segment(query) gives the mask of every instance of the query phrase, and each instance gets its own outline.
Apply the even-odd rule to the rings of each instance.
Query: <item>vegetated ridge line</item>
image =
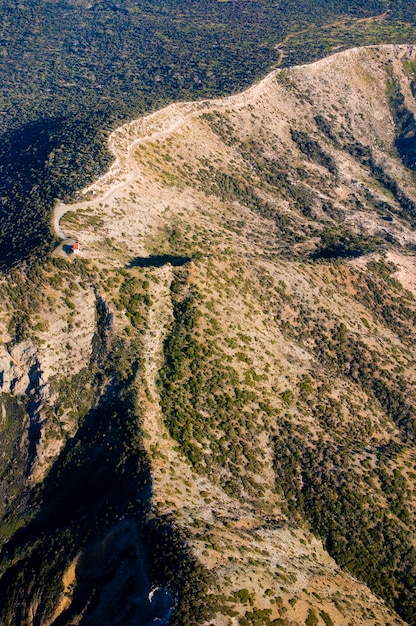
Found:
[[[389,8],[381,14],[364,18],[359,18],[339,19],[331,23],[318,26],[314,24],[301,30],[288,33],[283,40],[276,44],[275,43],[274,49],[278,50],[286,45],[293,38],[303,34],[310,33],[315,30],[328,30],[334,27],[348,24],[349,21],[355,24],[366,23],[373,21],[385,21],[389,14],[390,10]],[[283,51],[281,56],[284,56]]]

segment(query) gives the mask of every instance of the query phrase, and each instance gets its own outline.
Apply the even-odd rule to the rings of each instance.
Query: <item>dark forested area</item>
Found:
[[[0,246],[8,252],[1,255],[0,264],[4,269],[35,251],[44,253],[54,243],[48,220],[56,197],[66,198],[93,179],[110,162],[103,141],[109,130],[120,122],[178,99],[192,99],[226,93],[243,88],[278,62],[285,64],[310,60],[331,51],[336,42],[338,47],[388,40],[402,41],[414,37],[413,25],[397,30],[397,21],[414,22],[413,1],[394,3],[382,27],[368,33],[366,39],[359,33],[352,37],[355,20],[382,14],[389,8],[386,0],[331,0],[309,1],[301,6],[292,0],[255,2],[206,0],[186,2],[182,0],[156,3],[143,0],[60,1],[52,3],[45,0],[0,0],[0,113],[1,117],[0,154]],[[318,26],[330,24],[340,18],[347,20],[344,30],[339,26],[327,41],[315,33]],[[313,43],[295,34],[312,29]],[[273,48],[276,43],[283,43],[282,54]]]

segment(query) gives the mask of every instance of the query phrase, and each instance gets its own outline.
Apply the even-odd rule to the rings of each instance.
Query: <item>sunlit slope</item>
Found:
[[[109,142],[118,159],[108,174],[86,191],[77,206],[57,208],[61,231],[81,244],[81,253],[74,257],[59,249],[50,265],[32,276],[31,300],[14,298],[23,277],[16,273],[4,285],[2,365],[4,432],[13,420],[19,455],[10,435],[2,444],[14,463],[2,465],[8,480],[4,516],[3,621],[13,623],[94,624],[110,609],[113,623],[136,623],[135,598],[160,585],[164,591],[163,618],[170,614],[169,598],[177,597],[172,624],[415,624],[414,588],[415,454],[415,237],[416,196],[413,166],[415,53],[411,47],[355,49],[310,65],[277,72],[244,93],[228,99],[175,105],[117,130]],[[145,606],[149,620],[159,618],[151,602]],[[45,550],[51,538],[65,549]]]

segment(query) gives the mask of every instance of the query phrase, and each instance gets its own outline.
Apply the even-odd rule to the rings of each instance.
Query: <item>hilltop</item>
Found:
[[[3,536],[1,613],[4,624],[134,624],[145,615],[149,625],[158,617],[176,624],[415,624],[415,489],[414,458],[416,271],[415,103],[416,49],[410,45],[352,49],[308,65],[277,70],[243,93],[226,98],[175,104],[117,129],[110,137],[109,148],[116,158],[108,172],[80,195],[74,205],[58,205],[54,218],[59,234],[81,243],[81,254],[69,256],[61,245],[47,264],[30,267],[31,292],[23,269],[13,271],[0,285],[2,296],[0,362],[1,376]]]
[[[225,95],[242,90],[274,68],[309,62],[357,45],[385,43],[414,43],[416,35],[414,0],[394,2],[387,0],[309,0],[300,7],[297,2],[268,0],[255,1],[179,0],[156,3],[150,0],[102,0],[95,2],[56,0],[53,4],[48,0],[0,0],[0,11],[3,18],[0,24],[0,199],[0,272],[7,271],[24,261],[29,263],[48,256],[56,243],[50,228],[50,216],[57,198],[73,202],[75,193],[95,180],[111,164],[111,156],[106,149],[108,134],[123,122],[162,108],[169,103]]]

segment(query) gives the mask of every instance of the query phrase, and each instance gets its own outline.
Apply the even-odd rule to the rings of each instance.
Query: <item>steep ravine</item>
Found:
[[[119,348],[115,339],[112,318],[105,300],[97,296],[96,330],[93,336],[89,368],[93,375],[93,405],[78,420],[75,435],[59,443],[62,447],[46,477],[27,493],[22,504],[22,515],[26,522],[3,547],[2,556],[3,571],[2,588],[7,591],[0,600],[0,613],[4,624],[67,624],[75,622],[81,624],[161,624],[169,622],[174,606],[181,610],[181,587],[185,587],[193,571],[198,571],[179,533],[173,529],[170,522],[155,515],[151,508],[152,480],[148,458],[142,444],[141,417],[136,398],[134,380],[140,367],[135,354],[127,355],[128,378],[123,380],[127,369],[117,369],[115,353]],[[6,512],[5,525],[17,520],[16,499]],[[195,594],[203,583],[203,578],[194,585]],[[192,606],[192,593],[183,602]],[[171,592],[163,588],[168,582]],[[69,571],[73,572],[68,584]],[[170,579],[174,572],[176,581]]]

